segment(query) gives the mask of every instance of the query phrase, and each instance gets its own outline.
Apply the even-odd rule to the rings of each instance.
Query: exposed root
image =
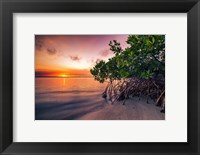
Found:
[[[125,105],[126,100],[131,96],[133,97],[136,96],[140,98],[142,95],[147,97],[147,103],[149,103],[149,99],[156,101],[157,106],[162,106],[162,111],[160,112],[164,112],[163,103],[165,95],[165,89],[164,82],[161,83],[161,82],[154,80],[142,80],[135,77],[130,77],[132,78],[129,78],[118,80],[113,81],[108,83],[108,84],[105,90],[102,95],[103,98],[107,98],[113,105],[116,101],[123,101],[123,105]]]

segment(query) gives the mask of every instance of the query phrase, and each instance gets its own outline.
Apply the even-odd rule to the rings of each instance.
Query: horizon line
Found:
[[[35,78],[70,78],[75,77],[80,78],[78,77],[86,78],[90,78],[91,77],[92,79],[93,76],[77,75],[71,75],[73,76],[70,75],[68,76],[63,77],[61,76],[35,76]]]

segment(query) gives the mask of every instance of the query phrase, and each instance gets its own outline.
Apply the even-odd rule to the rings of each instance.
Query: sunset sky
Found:
[[[127,46],[126,42],[128,35],[35,35],[35,70],[36,76],[56,76],[60,77],[75,76],[90,76],[90,69],[94,66],[97,61],[102,60],[106,60],[113,56],[113,52],[109,50],[109,42],[113,40],[117,40],[121,44],[122,48],[128,47]]]

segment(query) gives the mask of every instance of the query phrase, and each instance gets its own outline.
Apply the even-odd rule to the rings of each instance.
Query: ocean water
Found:
[[[102,108],[106,105],[105,100],[101,97],[102,93],[105,89],[106,83],[101,84],[92,78],[81,78],[77,77],[69,78],[71,77],[63,78],[47,78],[43,77],[41,78],[35,78],[35,120],[79,120],[83,116],[89,113]]]

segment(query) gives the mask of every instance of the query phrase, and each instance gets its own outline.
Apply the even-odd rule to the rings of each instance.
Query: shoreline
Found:
[[[138,97],[134,97],[126,100],[125,106],[124,104],[123,106],[123,101],[117,102],[113,104],[100,97],[102,95],[94,94],[91,96],[87,96],[86,100],[86,96],[82,97],[80,97],[76,100],[74,100],[76,96],[75,96],[70,100],[66,100],[63,102],[58,102],[53,101],[49,102],[50,101],[42,102],[36,104],[35,119],[38,120],[165,120],[165,113],[160,113],[161,107],[157,107],[155,102],[149,99],[149,103],[146,103],[146,98],[141,96],[140,101]]]

